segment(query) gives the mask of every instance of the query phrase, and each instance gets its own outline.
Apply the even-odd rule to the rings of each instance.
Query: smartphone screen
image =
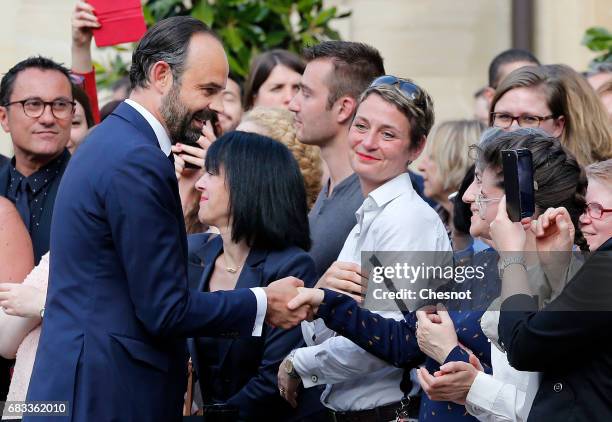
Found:
[[[515,150],[502,150],[502,159],[504,179],[504,186],[506,197],[506,203],[507,211],[511,221],[518,222],[523,218],[532,216],[535,211],[532,155],[530,151],[526,149],[519,149]]]

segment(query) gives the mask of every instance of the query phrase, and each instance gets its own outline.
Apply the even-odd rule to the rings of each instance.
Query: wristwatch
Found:
[[[300,377],[296,370],[295,369],[293,364],[293,360],[295,353],[297,349],[293,349],[290,353],[285,359],[283,365],[285,371],[289,377],[295,379],[299,379]]]
[[[503,278],[504,270],[509,266],[514,264],[521,265],[526,271],[526,263],[524,257],[521,255],[513,255],[503,258],[499,263],[499,274],[500,278]]]

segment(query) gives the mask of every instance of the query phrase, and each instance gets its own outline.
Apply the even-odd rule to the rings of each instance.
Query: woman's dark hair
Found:
[[[80,104],[83,108],[86,122],[88,128],[94,127],[95,123],[89,99],[85,91],[73,83],[72,86],[72,93],[74,100]]]
[[[213,174],[219,174],[220,168],[223,168],[230,199],[229,209],[232,227],[232,241],[237,242],[244,240],[250,248],[279,250],[293,245],[309,251],[311,243],[309,233],[308,212],[304,182],[298,165],[286,146],[267,137],[258,134],[235,131],[223,135],[212,144],[206,153],[205,170]]]
[[[475,171],[475,166],[471,165],[468,169],[460,185],[456,195],[453,200],[453,211],[452,215],[454,228],[459,232],[465,235],[469,235],[470,233],[471,219],[472,213],[470,209],[470,205],[462,201],[462,198],[468,188],[473,182]]]
[[[576,160],[561,144],[558,139],[550,136],[541,130],[522,128],[508,133],[498,129],[489,129],[483,134],[481,144],[476,147],[477,151],[476,167],[482,170],[488,168],[494,170],[498,179],[497,185],[503,189],[502,150],[528,149],[532,154],[536,209],[540,214],[550,207],[566,207],[576,229],[574,243],[584,250],[589,250],[580,228],[579,219],[586,206],[585,196],[587,184],[585,173]]]
[[[251,64],[250,71],[245,84],[244,91],[244,99],[243,103],[245,112],[249,110],[253,107],[255,98],[260,88],[268,78],[273,70],[278,65],[283,65],[300,74],[303,74],[305,67],[303,60],[295,54],[287,50],[275,49],[261,54],[254,58]]]

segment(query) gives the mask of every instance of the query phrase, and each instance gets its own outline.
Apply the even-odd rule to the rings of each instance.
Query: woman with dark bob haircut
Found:
[[[269,138],[257,134],[235,131],[222,136],[210,146],[205,159],[205,173],[195,184],[201,195],[199,217],[202,223],[217,228],[220,234],[216,236],[209,233],[189,235],[189,282],[203,291],[231,290],[237,288],[264,287],[273,281],[290,276],[298,277],[308,286],[313,286],[316,280],[315,264],[306,252],[310,247],[309,229],[305,188],[298,164],[286,146]],[[300,327],[284,330],[265,325],[260,337],[225,339],[202,337],[188,340],[194,367],[200,381],[204,404],[237,409],[235,420],[286,420],[312,418],[312,414],[322,410],[317,391],[303,397],[297,409],[292,408],[279,396],[276,376],[281,360],[303,341]]]

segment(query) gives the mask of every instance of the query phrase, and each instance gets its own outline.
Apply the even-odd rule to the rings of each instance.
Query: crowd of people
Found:
[[[607,281],[612,262],[612,65],[603,63],[583,74],[564,64],[541,64],[533,54],[519,49],[504,50],[490,61],[487,86],[476,92],[473,119],[435,121],[435,98],[408,75],[388,75],[380,51],[361,42],[324,41],[297,54],[277,48],[255,57],[246,80],[231,73],[221,40],[202,22],[190,17],[169,17],[150,28],[134,50],[129,77],[115,84],[111,101],[100,108],[91,55],[92,30],[101,26],[92,5],[78,0],[72,15],[72,69],[43,56],[26,58],[7,70],[0,83],[0,125],[11,137],[14,156],[0,160],[0,402],[5,402],[1,420],[37,420],[31,404],[66,404],[47,413],[47,419],[62,421],[172,421],[197,414],[209,421],[538,421],[543,420],[612,421],[612,344],[605,333],[612,320],[612,289]],[[393,252],[415,257],[426,252],[452,257],[452,265],[485,268],[483,275],[437,285],[438,293],[470,293],[465,300],[423,303],[393,301],[381,310],[369,295],[374,283],[363,259]],[[535,214],[518,222],[509,219],[501,151],[528,151],[532,158]]]

